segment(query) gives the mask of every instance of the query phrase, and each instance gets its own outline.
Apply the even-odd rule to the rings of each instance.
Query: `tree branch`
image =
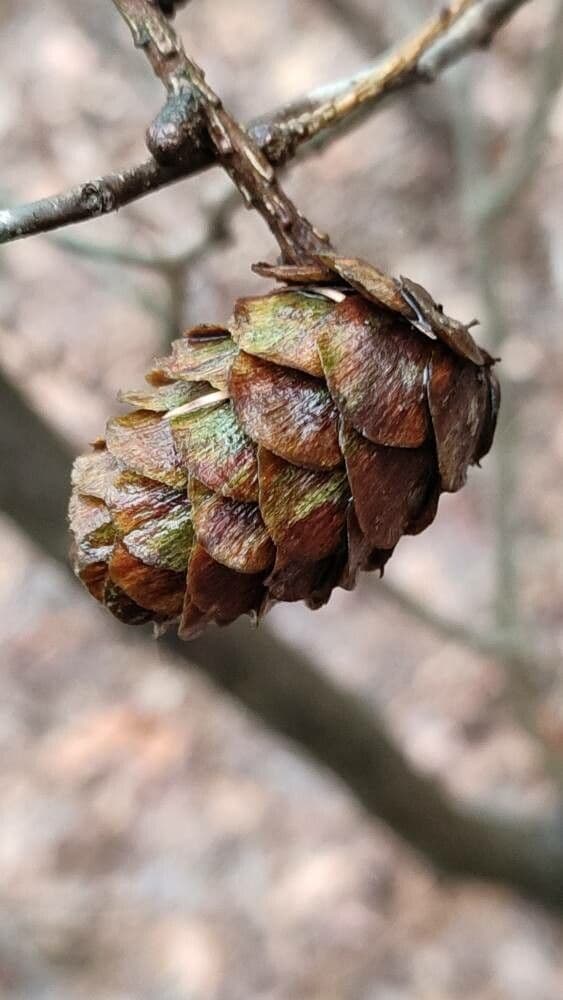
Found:
[[[502,352],[502,344],[509,332],[502,294],[501,256],[498,246],[499,225],[504,221],[540,158],[550,115],[563,79],[561,48],[563,37],[563,1],[558,0],[543,52],[538,61],[539,73],[531,112],[520,137],[497,172],[491,177],[485,160],[482,137],[476,121],[467,80],[459,80],[453,104],[452,123],[456,145],[463,204],[471,230],[478,283],[490,341],[495,350]],[[496,558],[495,603],[496,628],[504,635],[511,636],[516,649],[505,658],[507,686],[515,716],[521,725],[537,743],[542,743],[542,734],[538,719],[538,698],[558,674],[559,665],[555,661],[538,686],[537,663],[525,654],[530,645],[518,588],[518,537],[515,502],[518,488],[519,432],[520,400],[515,386],[508,383],[503,388],[503,404],[497,431],[495,511],[495,554]],[[563,758],[559,750],[544,744],[544,765],[559,791],[563,795]]]
[[[359,697],[336,684],[302,654],[282,642],[266,628],[254,629],[241,621],[227,630],[215,629],[196,642],[183,644],[170,633],[161,642],[182,669],[197,667],[218,688],[247,709],[267,727],[295,744],[300,750],[336,776],[370,815],[383,821],[438,868],[453,875],[501,882],[548,906],[563,910],[563,839],[560,815],[538,822],[489,814],[457,804],[435,781],[418,772],[397,747],[380,720]],[[3,474],[0,478],[0,505],[49,556],[68,568],[66,520],[68,474],[72,457],[71,450],[37,415],[23,397],[0,372],[0,450]]]
[[[156,272],[167,285],[169,302],[167,307],[160,306],[151,298],[146,300],[147,308],[164,321],[166,344],[182,333],[183,324],[185,288],[190,269],[215,246],[223,245],[232,240],[231,217],[240,203],[240,198],[236,190],[230,188],[217,203],[204,210],[205,218],[204,233],[196,239],[191,239],[179,248],[145,250],[126,245],[83,239],[72,234],[60,233],[47,234],[47,238],[52,245],[66,253],[85,258],[92,261],[105,262]],[[3,191],[0,196],[7,200]]]
[[[246,129],[272,164],[279,165],[292,159],[300,147],[322,137],[324,142],[335,138],[343,124],[356,125],[359,113],[372,113],[387,96],[401,88],[432,80],[447,67],[467,54],[475,47],[490,41],[496,32],[526,0],[477,0],[473,9],[468,9],[452,27],[437,28],[438,19],[432,18],[416,37],[426,39],[426,49],[411,39],[395,48],[359,73],[314,90],[303,97],[250,123]],[[79,185],[66,192],[0,212],[0,244],[112,212],[154,191],[211,166],[214,161],[211,149],[193,136],[190,151],[173,164],[163,164],[151,159],[133,167]]]
[[[201,259],[211,244],[223,242],[229,236],[229,219],[240,202],[236,191],[230,190],[221,200],[207,212],[205,230],[201,238],[188,242],[186,246],[176,250],[146,251],[123,245],[96,242],[79,238],[66,234],[55,234],[49,237],[53,245],[71,254],[94,260],[110,262],[147,270],[169,273],[188,268]]]
[[[167,648],[195,664],[216,686],[250,710],[265,725],[293,743],[326,770],[331,771],[355,797],[369,815],[382,820],[439,869],[451,875],[500,881],[547,905],[563,909],[563,829],[560,815],[539,823],[465,807],[449,797],[439,783],[416,770],[393,741],[381,719],[358,696],[335,683],[303,654],[285,645],[265,628],[255,629],[240,622],[229,630],[212,630],[206,637],[186,645],[172,635],[165,638]]]
[[[189,89],[189,68],[181,40],[171,23],[159,7],[150,0],[112,0],[129,27],[136,47],[144,50],[155,74],[171,94],[178,94],[185,88]]]
[[[164,343],[168,344],[182,334],[184,327],[185,295],[191,268],[213,249],[232,241],[231,216],[240,203],[238,192],[231,187],[217,204],[207,210],[203,235],[196,240],[192,239],[179,249],[145,251],[124,245],[93,242],[62,233],[56,233],[47,237],[51,243],[66,252],[95,261],[116,263],[137,269],[154,271],[166,285],[167,301],[166,306],[158,305],[152,296],[146,297],[141,288],[138,293],[150,312],[155,313],[162,322]]]
[[[181,67],[183,84],[186,89],[186,98],[179,103],[177,94],[173,93],[147,133],[147,142],[152,153],[158,161],[180,158],[186,146],[185,124],[191,129],[191,106],[195,107],[201,115],[217,161],[229,175],[248,206],[258,211],[277,240],[284,262],[296,264],[310,261],[315,253],[327,248],[328,242],[299,212],[278,181],[274,168],[252,137],[239,125],[207,82],[203,70],[185,55],[177,38],[173,48],[174,62],[181,51]],[[143,44],[148,57],[153,64],[153,51],[163,37],[175,39],[175,34],[163,14],[155,11],[149,0],[111,0],[129,25],[136,45]],[[192,141],[188,133],[190,147]]]
[[[421,58],[419,65],[419,72],[431,80],[448,67],[475,49],[486,47],[491,43],[495,35],[517,10],[530,0],[485,0],[485,2],[475,3],[467,11],[462,19],[452,28],[447,37],[439,39],[436,45]]]
[[[447,6],[443,7],[437,15],[429,19],[413,37],[408,39],[374,66],[359,74],[351,80],[343,81],[340,93],[334,88],[323,96],[323,89],[317,91],[312,104],[304,110],[302,114],[290,120],[284,128],[298,129],[303,141],[313,138],[318,133],[352,115],[362,106],[369,106],[391,92],[412,83],[433,78],[428,69],[423,67],[423,57],[436,42],[445,35],[476,2],[476,0],[455,0]]]
[[[561,664],[561,658],[555,654],[540,653],[529,640],[522,640],[519,636],[499,631],[477,629],[443,615],[401,587],[384,578],[376,583],[377,591],[386,599],[436,634],[447,640],[461,645],[478,655],[502,662],[507,668],[514,667],[521,673],[523,687],[529,697],[544,691],[557,675]]]
[[[507,681],[506,688],[517,719],[541,752],[544,769],[563,793],[563,757],[559,751],[547,744],[538,721],[537,701],[547,697],[560,669],[561,656],[544,654],[540,656],[529,636],[523,634],[516,593],[515,534],[509,498],[515,495],[517,450],[515,436],[517,417],[513,386],[506,382],[498,437],[509,427],[504,446],[496,449],[498,472],[496,540],[497,560],[497,620],[495,629],[479,629],[469,624],[453,621],[386,579],[378,583],[377,591],[438,635],[457,642],[479,654],[492,657],[503,664]],[[489,177],[479,160],[470,119],[467,80],[458,79],[452,113],[465,207],[475,225],[486,226],[494,237],[494,228],[514,202],[537,166],[547,131],[548,122],[563,76],[563,63],[560,57],[563,39],[563,1],[556,6],[543,55],[539,59],[538,81],[531,113],[518,141],[495,176]],[[498,252],[490,247],[490,237],[476,240],[481,290],[486,297],[484,309],[490,319],[487,326],[499,351],[505,325],[499,298]],[[493,22],[509,16],[511,3],[499,3],[467,13],[459,26],[463,38],[487,40]],[[344,0],[326,0],[326,4],[352,31],[358,42],[365,45],[374,36],[375,22],[363,8]],[[408,4],[409,17],[420,15],[422,3]]]
[[[541,156],[547,135],[549,121],[563,81],[563,2],[559,0],[557,5],[543,54],[539,61],[539,72],[531,113],[518,141],[506,158],[497,175],[490,180],[484,178],[477,190],[473,209],[478,225],[491,227],[507,213],[532,176]]]

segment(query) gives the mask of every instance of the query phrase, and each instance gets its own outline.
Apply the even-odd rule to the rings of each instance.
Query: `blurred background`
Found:
[[[26,1000],[558,1000],[563,994],[563,935],[556,915],[501,886],[444,878],[375,817],[368,818],[348,791],[192,670],[179,671],[162,645],[134,642],[131,631],[116,625],[29,536],[24,517],[0,516],[0,998]],[[562,37],[553,30],[560,3],[538,0],[524,5],[486,53],[475,54],[431,86],[401,92],[354,131],[292,167],[286,183],[300,206],[345,251],[425,284],[451,315],[483,322],[479,337],[501,359],[505,409],[495,448],[461,494],[443,497],[437,522],[420,537],[403,539],[382,583],[370,576],[315,615],[299,605],[274,608],[267,627],[379,715],[405,756],[461,802],[503,808],[521,817],[548,816],[563,800],[563,406],[563,158]],[[215,169],[136,203],[113,216],[4,247],[0,254],[0,423],[10,384],[75,453],[100,434],[120,388],[139,386],[150,360],[186,325],[226,320],[236,297],[265,287],[248,265],[275,256],[268,230],[231,197],[226,178]],[[28,201],[145,158],[144,130],[162,103],[162,92],[110,4],[84,0],[2,0],[0,7],[0,204]],[[189,49],[235,114],[245,121],[376,57],[439,6],[423,0],[244,0],[193,0],[176,19]],[[41,517],[43,468],[39,459],[36,517]],[[28,444],[22,429],[21,464]]]

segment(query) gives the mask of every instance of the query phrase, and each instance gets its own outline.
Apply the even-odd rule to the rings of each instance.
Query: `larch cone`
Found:
[[[198,326],[173,343],[171,355],[155,362],[143,390],[121,394],[134,411],[108,420],[105,439],[74,463],[70,518],[75,572],[94,597],[122,621],[133,624],[179,625],[179,636],[189,640],[211,622],[224,626],[245,613],[260,618],[274,602],[303,600],[313,610],[326,603],[335,587],[353,589],[359,570],[382,570],[402,535],[419,533],[434,520],[441,492],[455,492],[465,483],[468,466],[479,462],[492,444],[500,395],[491,357],[475,343],[468,327],[446,316],[422,287],[406,279],[394,280],[365,262],[324,253],[311,266],[257,265],[254,270],[283,284],[266,295],[239,299],[228,327]]]

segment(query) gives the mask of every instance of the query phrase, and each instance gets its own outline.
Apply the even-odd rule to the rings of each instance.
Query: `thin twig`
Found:
[[[377,589],[408,615],[444,638],[482,655],[495,658],[506,669],[511,699],[521,723],[541,751],[547,772],[563,789],[563,764],[559,755],[548,750],[537,724],[536,703],[557,677],[560,667],[560,656],[540,655],[533,642],[522,634],[518,610],[517,579],[514,556],[514,527],[509,498],[516,493],[517,445],[515,431],[518,412],[513,388],[504,382],[501,425],[497,442],[497,490],[496,543],[497,561],[496,626],[493,631],[476,629],[466,623],[453,621],[387,579],[379,583]],[[465,206],[476,223],[491,226],[504,215],[534,172],[543,146],[550,114],[563,77],[562,44],[563,8],[562,2],[556,11],[544,57],[539,60],[538,86],[529,119],[500,173],[491,179],[485,176],[471,124],[466,120],[469,114],[467,100],[468,80],[457,78],[453,118]],[[491,344],[498,350],[506,332],[504,315],[498,295],[499,281],[496,246],[488,237],[477,241],[479,281],[484,299]],[[326,0],[327,5],[343,18],[361,43],[374,37],[375,21],[354,5],[351,18],[345,16],[353,8],[340,0]],[[467,25],[464,18],[458,25],[463,37],[487,39],[492,15],[507,18],[512,5],[505,2],[489,7],[487,19],[477,7],[465,15],[471,22],[471,32],[466,35]]]
[[[67,234],[55,234],[49,237],[50,241],[59,248],[73,254],[95,260],[111,262],[142,269],[158,271],[174,271],[180,268],[188,268],[201,259],[208,249],[211,243],[222,243],[228,238],[230,217],[240,203],[236,192],[229,190],[219,203],[210,210],[207,215],[204,234],[197,241],[192,240],[184,247],[177,250],[168,250],[153,252],[140,250],[123,245],[100,243],[75,237]]]
[[[549,32],[549,37],[539,61],[538,79],[531,113],[519,139],[507,156],[497,175],[489,182],[484,179],[474,198],[474,212],[483,225],[492,225],[507,212],[526,186],[538,166],[547,135],[549,121],[563,82],[563,2],[559,0]]]
[[[367,112],[372,113],[386,96],[399,88],[426,81],[491,37],[526,0],[483,0],[478,5],[482,24],[486,26],[486,32],[476,34],[473,22],[466,23],[467,14],[459,20],[455,34],[449,29],[425,51],[406,73],[405,51],[413,52],[413,43],[402,44],[361,72],[314,90],[303,97],[249,124],[246,129],[274,166],[286,162],[294,157],[299,147],[310,141],[310,134],[301,129],[308,115],[317,115],[318,130],[315,138],[326,137],[327,141],[337,136],[339,126],[344,122],[357,123],[357,110],[363,108],[358,96],[358,85],[362,86]],[[188,155],[173,164],[163,165],[151,159],[136,166],[79,185],[63,193],[0,212],[0,244],[113,212],[154,191],[211,166],[214,161],[210,148],[194,141]],[[334,114],[318,117],[319,108],[325,108],[338,100],[342,115],[339,120]],[[403,67],[399,76],[391,77],[388,68],[393,65]],[[356,113],[345,110],[347,95],[353,102]],[[386,80],[385,86],[378,85],[383,76]],[[428,30],[428,24],[421,29],[424,36]]]
[[[446,640],[457,643],[482,656],[486,656],[503,663],[519,664],[525,678],[524,683],[528,695],[544,691],[557,675],[560,668],[560,656],[541,653],[534,644],[515,635],[511,636],[499,630],[475,629],[463,622],[454,620],[444,615],[400,586],[386,578],[377,582],[376,593],[380,593],[407,614]]]
[[[184,664],[192,662],[225,692],[239,700],[273,730],[283,735],[339,778],[371,815],[382,818],[440,867],[451,873],[501,880],[546,904],[562,908],[563,860],[558,822],[535,823],[489,816],[455,804],[437,783],[416,772],[390,738],[380,720],[356,697],[335,684],[306,659],[263,630],[247,641],[244,625],[238,625],[228,634],[218,630],[195,645],[181,647],[173,637],[166,641],[169,648]],[[8,384],[0,394],[11,419],[0,427],[10,443],[2,488],[4,502],[15,518],[55,555],[64,560],[65,540],[61,512],[66,506],[65,469],[70,459],[65,449],[29,409]],[[48,476],[46,494],[51,520],[30,517],[30,504],[36,512],[37,482],[30,468]],[[37,460],[28,454],[26,463],[22,463],[18,437],[22,431]],[[19,490],[22,483],[27,503],[23,505]],[[271,669],[263,670],[265,658]]]
[[[216,159],[230,176],[248,206],[259,212],[277,240],[283,259],[289,263],[307,262],[315,252],[326,249],[328,240],[313,227],[297,209],[280,184],[274,168],[260,148],[229,112],[205,78],[203,70],[185,54],[165,16],[146,0],[111,0],[130,27],[135,44],[141,44],[153,66],[155,47],[159,52],[161,39],[166,37],[166,45],[173,44],[174,54],[181,53],[182,84],[190,94],[185,110],[189,118],[191,105],[197,107],[205,121],[208,137],[213,147]],[[178,115],[177,96],[174,92],[148,133],[149,147],[157,159],[168,159],[175,151],[181,156],[185,142],[182,114]],[[174,151],[175,140],[179,144]]]
[[[559,2],[539,67],[538,83],[531,114],[514,149],[507,155],[506,164],[493,179],[488,179],[480,139],[476,128],[466,81],[458,81],[453,122],[457,145],[464,206],[473,231],[477,272],[490,344],[502,353],[502,344],[509,330],[500,291],[502,285],[497,241],[499,224],[505,219],[539,160],[551,111],[563,76],[561,61],[561,40],[563,32],[563,4]],[[511,700],[519,722],[542,748],[545,768],[563,795],[563,757],[548,747],[538,726],[537,707],[539,689],[537,683],[537,664],[522,653],[529,644],[520,606],[517,559],[517,531],[515,505],[518,487],[519,437],[519,402],[514,385],[505,384],[495,452],[497,469],[495,520],[496,581],[495,610],[496,628],[504,636],[512,636],[517,648],[503,658]],[[554,663],[552,677],[557,675],[560,664]]]
[[[135,46],[144,50],[156,75],[161,81],[169,92],[177,94],[189,85],[186,57],[181,40],[171,23],[162,12],[160,8],[148,0],[113,0],[121,15],[129,26]]]
[[[436,45],[421,58],[418,71],[432,80],[445,69],[474,49],[483,48],[489,45],[500,28],[514,15],[517,10],[531,0],[477,0],[457,23],[446,38],[439,39]]]
[[[426,23],[423,28],[375,66],[359,74],[353,81],[344,81],[341,94],[332,92],[322,99],[322,90],[317,92],[319,99],[316,107],[307,109],[299,116],[288,123],[287,128],[297,128],[305,140],[310,139],[328,127],[355,113],[359,107],[369,105],[391,91],[417,80],[422,80],[433,74],[427,69],[421,70],[422,58],[432,45],[455,25],[466,11],[475,4],[475,0],[455,0]]]
[[[65,252],[92,260],[152,271],[160,277],[166,286],[167,300],[165,305],[159,305],[152,296],[147,296],[141,291],[140,296],[144,306],[158,317],[164,327],[164,339],[167,344],[180,335],[184,327],[185,298],[190,269],[208,253],[212,246],[217,247],[226,243],[232,238],[230,218],[241,201],[236,190],[230,189],[218,204],[209,209],[203,235],[196,241],[191,240],[183,249],[149,252],[122,245],[99,243],[60,233],[51,234],[46,237],[52,244]]]

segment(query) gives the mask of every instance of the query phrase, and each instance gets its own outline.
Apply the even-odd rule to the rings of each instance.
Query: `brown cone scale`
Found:
[[[147,388],[120,396],[134,410],[108,422],[105,441],[75,462],[70,513],[74,570],[92,595],[122,621],[133,624],[178,624],[181,638],[197,636],[209,622],[226,625],[245,613],[259,618],[274,602],[303,600],[313,609],[327,602],[334,587],[353,589],[359,570],[381,572],[403,534],[418,534],[434,520],[441,491],[456,492],[465,482],[468,466],[478,463],[492,445],[500,395],[490,356],[476,344],[468,327],[447,316],[422,287],[406,279],[395,280],[365,262],[323,253],[316,264],[297,267],[259,264],[257,271],[284,284],[265,295],[239,300],[227,327],[199,326],[174,344],[170,356],[156,361],[147,377]]]

